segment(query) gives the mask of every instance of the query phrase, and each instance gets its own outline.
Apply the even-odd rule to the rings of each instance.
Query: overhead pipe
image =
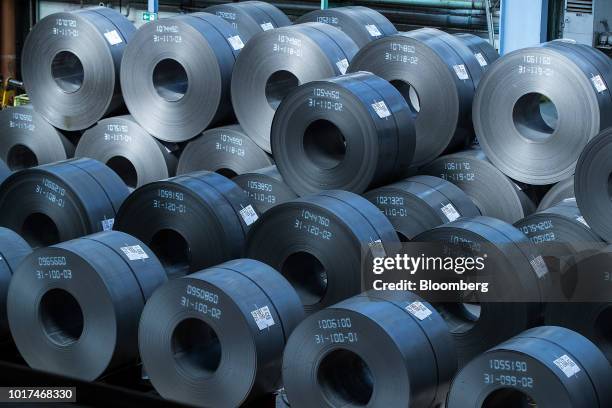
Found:
[[[388,4],[412,6],[427,7],[436,7],[452,9],[485,9],[485,4],[483,1],[461,0],[377,0],[376,3],[383,4]]]

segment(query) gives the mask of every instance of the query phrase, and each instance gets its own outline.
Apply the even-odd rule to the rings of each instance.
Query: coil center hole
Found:
[[[20,234],[32,247],[36,248],[49,246],[60,242],[59,231],[54,221],[48,216],[42,213],[31,213],[23,222]]]
[[[409,83],[405,81],[401,80],[393,80],[389,82],[400,92],[406,101],[413,112],[414,113],[419,113],[421,108],[420,98],[418,93],[415,87]]]
[[[73,53],[69,51],[61,51],[55,55],[52,61],[51,68],[51,74],[56,83],[61,90],[67,93],[74,93],[80,89],[84,80],[84,71],[83,66],[79,58]]]
[[[177,102],[183,98],[187,91],[189,83],[187,73],[183,66],[177,61],[173,59],[163,59],[157,63],[153,71],[153,85],[159,96],[163,99],[169,102]]]
[[[501,388],[494,391],[490,394],[487,397],[483,402],[481,408],[537,408],[537,403],[530,396],[516,389],[505,388]]]
[[[174,230],[170,229],[162,229],[154,234],[149,245],[150,249],[154,252],[164,267],[169,277],[182,276],[187,275],[190,269],[191,253],[189,246],[186,240],[181,234]]]
[[[315,256],[307,252],[296,252],[287,257],[283,263],[281,268],[281,272],[294,288],[304,305],[313,305],[319,303],[325,294],[327,287],[327,274],[325,268]]]
[[[227,168],[223,168],[216,170],[216,174],[217,173],[229,179],[231,179],[237,176],[239,174],[234,171],[234,170]]]
[[[127,186],[132,188],[136,188],[138,183],[138,179],[137,172],[133,164],[126,158],[122,156],[114,156],[107,161],[106,165],[114,171],[124,182]]]
[[[173,331],[172,338],[172,350],[174,358],[179,367],[183,369],[188,375],[194,378],[212,376],[220,365],[222,353],[221,344],[217,334],[212,327],[202,320],[194,318],[189,318],[180,322]]]
[[[49,291],[44,294],[41,299],[39,309],[40,317],[44,331],[48,338],[54,343],[63,347],[68,346],[78,341],[82,334],[84,325],[84,320],[82,310],[77,300],[67,290],[57,288]]]
[[[337,126],[328,120],[323,119],[319,119],[308,125],[304,132],[303,141],[303,147],[306,155],[317,167],[328,170],[336,167],[344,160],[346,153],[346,141],[343,134]]]
[[[272,109],[276,110],[284,98],[294,89],[299,86],[299,79],[289,71],[281,70],[272,74],[268,79],[266,83],[265,92],[266,98]]]
[[[33,167],[38,165],[38,160],[36,156],[32,150],[28,147],[24,145],[20,144],[16,144],[10,148],[7,157],[7,164],[12,171]]]
[[[441,304],[439,307],[439,311],[444,318],[449,327],[449,330],[453,333],[464,333],[470,330],[479,319],[480,319],[482,311],[480,303],[475,302],[468,303],[453,303]]]
[[[366,406],[370,401],[373,391],[373,384],[371,371],[365,361],[357,354],[349,350],[341,349],[330,351],[321,361],[317,371],[317,380],[321,390],[331,406]]]
[[[514,124],[518,132],[524,137],[532,141],[539,142],[543,142],[550,138],[557,128],[558,120],[558,113],[555,105],[549,98],[542,94],[538,93],[528,93],[517,100],[513,109],[513,118]]]

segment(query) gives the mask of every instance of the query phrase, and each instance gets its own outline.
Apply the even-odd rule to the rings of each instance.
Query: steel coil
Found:
[[[283,274],[295,288],[303,303],[306,311],[310,313],[338,302],[361,292],[361,283],[362,257],[364,249],[372,248],[381,254],[393,254],[397,251],[398,239],[392,225],[375,206],[363,198],[352,193],[341,191],[326,191],[315,195],[291,201],[275,206],[262,215],[261,220],[253,227],[248,236],[247,249],[247,256],[265,262]]]
[[[547,299],[552,289],[552,281],[545,263],[534,244],[531,243],[523,233],[511,225],[491,217],[476,217],[461,219],[435,228],[421,234],[414,238],[414,242],[440,243],[460,247],[467,245],[478,256],[484,256],[488,265],[488,270],[495,273],[488,278],[490,286],[487,293],[476,292],[474,300],[465,303],[478,303],[480,307],[477,312],[470,312],[470,308],[461,303],[440,305],[440,310],[448,324],[457,345],[459,360],[462,365],[489,348],[537,324],[541,313],[541,303]]]
[[[450,408],[483,407],[525,407],[529,406],[548,407],[599,408],[612,406],[612,388],[608,385],[612,374],[612,368],[597,347],[583,336],[561,327],[544,326],[529,330],[495,347],[476,358],[460,371],[452,383],[446,406]]]
[[[270,134],[273,117],[278,106],[285,96],[299,85],[315,80],[332,77],[346,73],[349,64],[357,50],[356,44],[345,34],[336,28],[322,23],[306,23],[288,27],[283,27],[260,34],[246,45],[237,61],[232,75],[231,94],[233,106],[239,123],[248,135],[263,149],[270,152]]]
[[[537,211],[541,211],[546,209],[552,207],[557,204],[568,198],[575,197],[574,190],[574,176],[568,178],[557,183],[550,188],[542,198],[537,208]]]
[[[454,221],[461,217],[475,217],[481,215],[480,211],[466,194],[460,189],[450,182],[433,176],[414,176],[398,182],[370,191],[363,196],[377,206],[392,223],[401,241],[405,242],[410,240],[420,233],[446,223]]]
[[[372,187],[380,186],[407,175],[410,169],[415,148],[414,115],[400,93],[386,81],[370,73],[359,72],[334,78],[307,83],[288,94],[277,109],[272,125],[271,138],[272,151],[279,170],[287,184],[300,196],[315,193],[322,190],[339,189],[361,193]]]
[[[612,162],[608,159],[612,153],[612,129],[604,131],[589,143],[582,152],[578,161],[574,178],[574,189],[577,202],[581,212],[587,222],[596,233],[608,242],[612,242]]]
[[[104,163],[114,171],[125,183],[129,188],[136,188],[148,183],[173,176],[177,165],[177,159],[173,152],[178,149],[174,146],[162,144],[145,131],[131,116],[127,115],[103,119],[95,126],[85,131],[78,144],[75,153],[75,157],[88,157]]]
[[[356,44],[360,48],[372,41],[379,38],[390,35],[397,34],[397,30],[391,22],[384,16],[377,11],[363,6],[347,6],[343,7],[336,7],[328,9],[315,10],[300,17],[296,22],[296,24],[312,22],[324,23],[338,28],[348,35]]]
[[[126,49],[121,68],[121,85],[127,107],[138,123],[148,132],[159,139],[170,142],[181,142],[193,138],[210,126],[233,118],[230,97],[230,80],[236,57],[244,45],[243,41],[236,30],[222,18],[208,13],[195,13],[151,22],[141,27]]]
[[[201,135],[188,143],[181,154],[176,174],[183,174],[201,170],[206,170],[216,172],[225,176],[231,178],[249,171],[273,165],[273,160],[258,146],[248,137],[239,125],[231,125],[207,130]]]
[[[265,168],[249,172],[237,176],[232,180],[239,186],[250,196],[259,212],[263,213],[271,208],[275,206],[297,198],[297,194],[283,181],[282,177],[275,166],[270,166]]]
[[[261,32],[284,26],[288,26],[292,24],[287,16],[279,9],[271,4],[258,1],[244,1],[237,3],[228,3],[215,5],[204,9],[204,11],[218,16],[222,18],[232,25],[238,32],[240,36],[245,43],[249,41],[253,36]]]
[[[46,246],[94,233],[112,229],[116,213],[124,199],[128,196],[129,190],[120,178],[109,168],[96,160],[84,158],[54,163],[23,170],[12,174],[0,187],[0,224],[15,231],[34,247]]]
[[[283,360],[283,379],[290,406],[295,408],[361,406],[390,407],[408,406],[423,407],[435,407],[444,401],[449,383],[457,368],[457,361],[453,340],[444,321],[434,308],[419,297],[409,292],[396,294],[368,291],[322,310],[308,317],[293,332],[286,347]]]
[[[216,173],[201,171],[147,184],[137,189],[129,196],[121,207],[116,218],[115,229],[128,233],[142,240],[152,249],[167,270],[169,276],[181,276],[244,255],[246,234],[259,215],[251,200],[242,189],[230,180]]]
[[[364,46],[354,58],[349,68],[349,72],[364,70],[371,72],[390,82],[399,90],[416,114],[416,134],[417,138],[414,165],[421,166],[430,162],[447,150],[456,150],[468,146],[474,135],[471,120],[472,99],[484,68],[477,60],[470,48],[460,39],[435,29],[422,29],[378,39]]]
[[[420,170],[421,173],[438,177],[451,182],[459,187],[472,199],[483,215],[500,219],[509,223],[514,223],[535,211],[535,206],[520,188],[489,162],[483,152],[478,149],[472,149],[440,157]]]
[[[0,344],[6,342],[10,337],[6,307],[6,301],[10,282],[15,270],[21,263],[32,251],[31,247],[26,241],[13,231],[9,229],[0,227]]]
[[[265,264],[249,259],[239,259],[222,264],[167,283],[154,294],[147,304],[141,318],[139,333],[139,345],[144,366],[155,389],[165,398],[195,406],[218,407],[236,407],[265,393],[276,391],[280,385],[282,353],[288,337],[302,319],[304,313],[296,293],[280,274]]]
[[[0,158],[8,165],[11,170],[18,170],[63,160],[72,157],[74,151],[74,147],[67,137],[48,123],[44,118],[33,109],[30,105],[0,110],[0,132],[3,136],[0,140]]]
[[[32,368],[73,378],[91,381],[112,370],[138,361],[137,331],[141,312],[147,300],[156,288],[166,281],[165,271],[152,252],[138,239],[117,231],[108,231],[65,242],[46,248],[37,249],[22,262],[15,272],[9,288],[7,307],[10,329],[20,354]]]
[[[589,141],[604,129],[612,124],[612,96],[609,90],[607,71],[612,71],[612,62],[604,61],[596,56],[597,51],[586,52],[582,47],[557,41],[537,47],[519,50],[506,55],[487,70],[474,100],[474,124],[480,144],[491,162],[509,177],[524,183],[538,185],[551,184],[570,177],[574,172],[580,153]]]
[[[99,120],[123,107],[119,76],[121,60],[127,44],[137,29],[118,11],[103,7],[97,7],[70,12],[55,13],[44,18],[36,24],[26,39],[22,54],[22,75],[27,92],[34,107],[47,121],[57,128],[71,131],[85,129],[95,124]]]
[[[463,41],[470,49],[473,53],[479,64],[485,68],[500,58],[496,49],[492,46],[488,40],[472,34],[466,33],[461,34],[456,34],[455,37]]]

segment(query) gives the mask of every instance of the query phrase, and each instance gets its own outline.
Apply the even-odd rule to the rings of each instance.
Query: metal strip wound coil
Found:
[[[86,129],[102,118],[123,107],[119,75],[122,56],[127,44],[137,29],[118,11],[103,7],[96,7],[70,12],[55,13],[40,20],[34,27],[28,36],[24,45],[22,56],[22,74],[27,93],[35,109],[50,123],[57,128],[70,131]]]
[[[496,49],[491,45],[489,41],[481,37],[468,33],[455,34],[455,37],[463,41],[470,49],[481,66],[486,69],[491,64],[497,60],[500,56]]]
[[[287,27],[283,27],[260,34],[246,45],[237,61],[232,75],[231,94],[234,110],[239,123],[248,135],[263,149],[270,152],[270,134],[273,117],[278,105],[288,93],[299,85],[315,80],[337,76],[346,73],[349,64],[358,49],[355,43],[345,34],[337,28],[321,23],[306,23]]]
[[[432,228],[455,220],[461,217],[475,217],[481,215],[480,211],[469,197],[459,188],[450,182],[433,176],[415,176],[368,192],[363,196],[376,205],[391,222],[394,226],[401,241],[409,241],[417,235]]]
[[[238,185],[250,196],[259,212],[263,213],[275,206],[297,198],[299,198],[283,180],[275,165],[264,168],[244,173],[235,177],[233,181]]]
[[[589,141],[602,130],[612,125],[612,98],[607,71],[612,71],[612,61],[602,62],[597,56],[598,51],[585,52],[584,48],[567,43],[554,41],[537,47],[523,49],[507,54],[488,69],[478,89],[474,102],[474,126],[481,146],[493,164],[511,178],[529,184],[540,185],[551,184],[570,177],[574,172],[580,153]]]
[[[344,6],[312,11],[300,17],[296,22],[296,24],[312,22],[324,23],[335,27],[341,30],[349,36],[356,44],[359,48],[376,39],[395,34],[398,32],[394,25],[384,16],[377,11],[363,6]]]
[[[365,199],[353,193],[333,190],[280,204],[268,210],[254,226],[248,235],[247,256],[267,263],[283,274],[296,289],[307,312],[313,312],[360,293],[362,285],[362,256],[365,249],[372,248],[378,256],[392,255],[397,252],[399,241],[392,225],[378,208]]]
[[[574,188],[574,176],[568,178],[557,183],[550,188],[542,198],[538,204],[537,211],[541,211],[546,209],[552,207],[557,204],[568,198],[575,197]]]
[[[239,125],[231,125],[207,130],[198,137],[190,141],[183,150],[178,163],[177,174],[184,174],[200,170],[206,170],[220,173],[228,178],[232,178],[243,173],[272,165],[274,161],[259,146],[252,141]]]
[[[109,168],[94,159],[82,158],[44,165],[13,173],[0,187],[0,225],[14,230],[34,247],[46,246],[94,233],[112,229],[116,213],[123,201],[130,193],[123,181]]]
[[[25,105],[0,111],[0,133],[2,137],[0,141],[0,157],[13,171],[63,160],[72,157],[74,150],[74,146],[63,134],[48,123],[41,115],[34,111],[31,105]]]
[[[103,119],[95,126],[85,131],[78,144],[75,153],[75,157],[88,157],[103,162],[118,174],[128,187],[136,188],[153,181],[164,179],[174,175],[177,164],[177,159],[170,147],[162,144],[145,131],[131,116],[125,115]]]
[[[574,189],[577,203],[584,218],[595,232],[608,242],[612,242],[612,204],[610,188],[612,177],[612,162],[610,158],[612,151],[612,128],[604,131],[589,143],[580,154],[574,178]]]
[[[126,104],[131,114],[145,130],[157,138],[169,142],[181,142],[193,138],[210,126],[233,118],[230,97],[230,81],[236,57],[244,45],[243,41],[236,30],[222,18],[208,13],[194,13],[156,21],[143,25],[138,31],[126,49],[121,68],[121,83]]]
[[[526,331],[495,347],[476,358],[460,371],[452,383],[446,406],[450,408],[493,407],[521,407],[532,406],[545,407],[600,408],[612,406],[612,389],[609,385],[609,380],[612,376],[612,368],[598,348],[583,336],[564,328],[551,326],[543,326]]]
[[[445,322],[432,306],[417,296],[409,292],[390,293],[369,291],[322,310],[306,318],[293,332],[286,347],[283,359],[283,375],[285,390],[291,406],[297,408],[359,406],[386,407],[412,406],[419,407],[434,407],[443,402],[450,382],[457,368],[457,361],[454,343]]]
[[[126,200],[117,214],[115,229],[128,233],[142,240],[155,252],[170,276],[183,275],[244,255],[247,232],[259,216],[252,201],[241,188],[230,180],[216,173],[201,171],[147,184],[134,191]]]
[[[399,90],[416,114],[416,146],[414,165],[420,166],[430,162],[447,150],[464,148],[470,143],[474,135],[471,119],[472,102],[476,87],[484,70],[468,46],[461,40],[449,34],[433,29],[422,29],[378,39],[364,46],[354,58],[349,68],[349,72],[368,71],[390,82]]]
[[[520,190],[516,184],[489,162],[483,152],[478,149],[473,149],[442,156],[420,170],[421,173],[439,177],[451,182],[459,187],[472,199],[483,215],[500,219],[509,223],[513,223],[534,212],[535,206],[524,192]]]
[[[279,27],[292,25],[290,19],[279,9],[271,4],[258,1],[244,1],[237,3],[228,3],[215,5],[204,9],[204,11],[218,16],[222,18],[232,25],[238,32],[240,36],[245,43],[249,41],[253,36],[263,31],[267,31]]]
[[[15,272],[9,288],[7,303],[8,317],[12,335],[21,355],[32,368],[82,380],[91,381],[110,371],[138,361],[138,346],[137,337],[140,314],[153,291],[167,280],[164,269],[151,250],[136,238],[117,231],[106,231],[44,248],[37,249],[22,262]]]
[[[440,311],[449,325],[452,335],[456,342],[460,365],[464,364],[485,350],[537,324],[542,310],[541,303],[547,299],[552,287],[552,281],[545,263],[534,244],[520,231],[508,223],[489,217],[480,217],[461,219],[432,229],[421,234],[414,238],[414,242],[443,243],[460,247],[467,244],[477,257],[486,255],[487,266],[495,275],[488,292],[476,294],[480,309],[478,313],[472,313],[468,307],[461,303],[441,305]],[[500,326],[499,321],[505,322]]]
[[[155,389],[165,398],[195,406],[218,407],[236,407],[265,393],[271,393],[280,388],[282,353],[289,336],[305,315],[298,297],[287,281],[275,270],[260,262],[248,259],[238,259],[177,279],[172,280],[156,291],[147,304],[142,315],[139,332],[139,347],[144,366]]]
[[[339,189],[361,193],[372,187],[383,185],[408,175],[412,162],[416,140],[413,113],[400,93],[388,82],[370,73],[359,72],[328,79],[310,82],[299,87],[287,95],[278,108],[274,117],[271,133],[271,145],[278,169],[289,186],[300,196],[315,193],[322,190]]]
[[[6,308],[6,302],[8,291],[10,281],[16,269],[20,264],[32,251],[31,247],[26,241],[13,231],[9,229],[0,227],[0,344],[8,340],[10,337]]]

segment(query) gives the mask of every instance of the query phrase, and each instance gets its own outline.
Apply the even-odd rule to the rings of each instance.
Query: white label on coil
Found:
[[[531,259],[530,263],[532,266],[538,277],[539,278],[541,278],[547,274],[548,272],[545,262],[542,256],[536,256],[538,257]]]
[[[386,254],[384,247],[381,240],[377,239],[378,240],[370,240],[369,245],[372,255],[377,258],[383,258],[387,255]]]
[[[603,81],[602,77],[600,75],[596,75],[591,78],[591,80],[594,86],[598,93],[602,92],[607,90],[607,88]]]
[[[474,55],[481,67],[484,67],[488,65],[487,61],[481,53],[476,53]]]
[[[451,222],[459,218],[460,218],[461,215],[451,203],[448,203],[448,204],[442,207],[441,210],[450,222]]]
[[[112,30],[112,31],[104,33],[105,38],[106,38],[110,45],[116,45],[123,42],[122,38],[120,36],[116,30]]]
[[[567,355],[565,354],[552,362],[569,378],[581,371],[579,366]]]
[[[457,77],[461,80],[468,80],[469,78],[465,65],[461,64],[457,65],[454,65],[453,67],[456,73]]]
[[[336,62],[336,65],[341,73],[342,74],[344,75],[346,72],[349,66],[349,63],[347,59],[343,59]]]
[[[373,24],[367,24],[369,25],[365,25],[365,27],[369,33],[371,37],[378,37],[382,35],[377,26]]]
[[[274,29],[274,27],[272,23],[271,22],[267,22],[260,25],[263,31],[266,31]]]
[[[242,49],[244,46],[244,44],[239,35],[237,35],[228,38],[228,41],[234,50],[237,50],[235,51]]]
[[[405,310],[420,320],[423,320],[432,315],[432,311],[428,308],[420,301],[416,301],[405,307]]]
[[[111,219],[105,219],[101,221],[101,223],[103,231],[107,231],[112,230],[114,223],[114,218],[109,218]]]
[[[372,107],[380,118],[385,118],[391,116],[391,113],[388,108],[384,101],[378,101],[380,102],[376,102],[371,105]]]
[[[590,228],[590,227],[583,216],[579,216],[581,217],[576,218],[577,221]]]
[[[135,245],[131,246],[127,246],[123,247],[120,248],[123,253],[127,256],[130,261],[148,259],[149,257],[145,251],[144,251],[140,245]]]
[[[274,325],[275,323],[268,306],[265,306],[258,309],[252,311],[251,314],[256,324],[260,330],[263,330]]]
[[[240,214],[242,217],[246,225],[249,226],[259,219],[257,214],[253,208],[252,205],[249,205],[240,210]]]

